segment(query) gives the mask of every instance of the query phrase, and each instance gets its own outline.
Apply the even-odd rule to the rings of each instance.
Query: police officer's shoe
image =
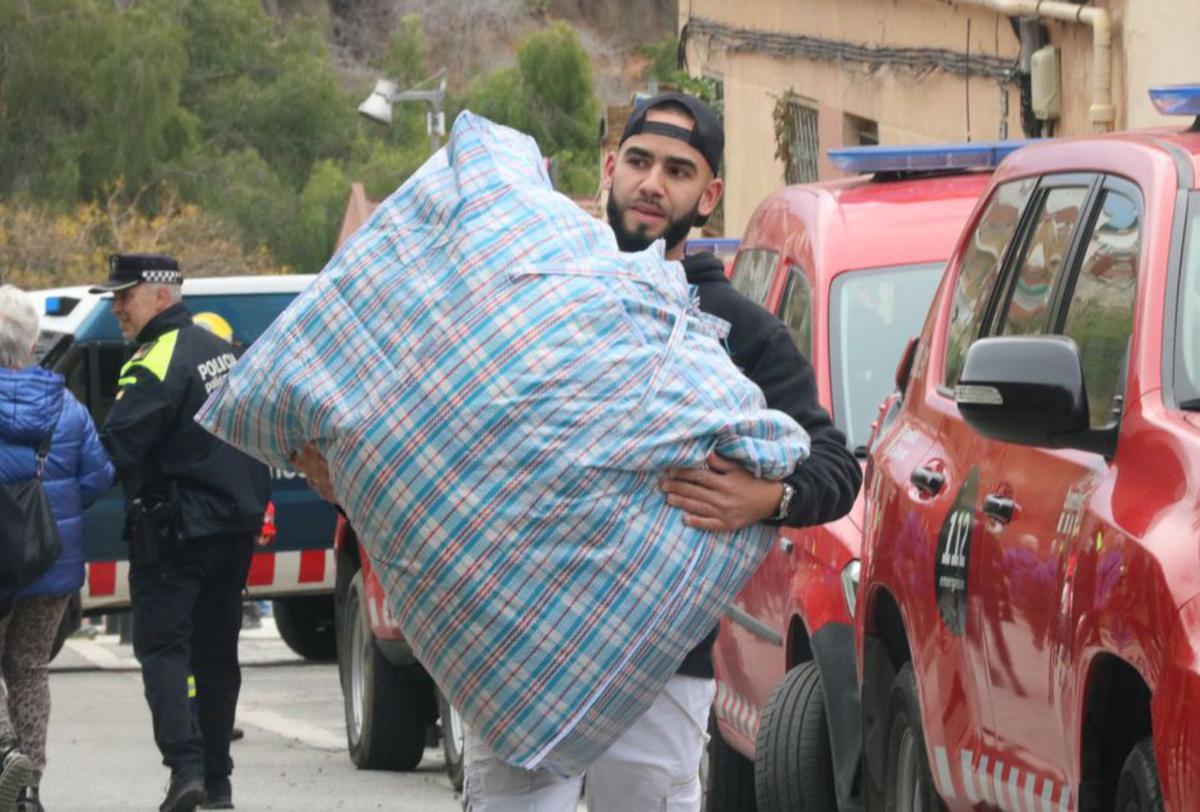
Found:
[[[230,779],[226,777],[210,777],[205,780],[207,801],[200,806],[201,809],[235,809],[232,800],[232,791]]]
[[[202,777],[194,774],[173,772],[166,796],[159,808],[160,812],[191,812],[206,801],[205,783]]]
[[[19,751],[16,747],[11,747],[3,756],[0,766],[0,809],[9,810],[13,808],[23,788],[31,783],[33,776],[33,765],[29,758]]]

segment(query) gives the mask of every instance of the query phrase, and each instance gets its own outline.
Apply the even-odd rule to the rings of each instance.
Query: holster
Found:
[[[130,564],[137,566],[153,566],[175,557],[181,552],[183,544],[182,527],[182,512],[177,488],[173,483],[168,490],[137,497],[130,504]]]

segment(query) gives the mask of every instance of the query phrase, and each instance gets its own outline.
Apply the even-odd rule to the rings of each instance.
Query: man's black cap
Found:
[[[704,103],[695,96],[678,92],[664,92],[652,97],[638,107],[630,117],[623,132],[620,142],[622,144],[631,136],[642,133],[658,134],[679,139],[692,146],[703,155],[715,175],[718,171],[724,147],[723,127],[717,115]],[[695,125],[690,131],[667,123],[646,120],[648,111],[665,104],[680,105],[689,112]]]
[[[88,289],[92,293],[103,293],[124,290],[144,282],[151,283],[182,284],[182,277],[177,260],[169,256],[158,254],[113,254],[108,257],[109,267],[109,276],[107,281]]]

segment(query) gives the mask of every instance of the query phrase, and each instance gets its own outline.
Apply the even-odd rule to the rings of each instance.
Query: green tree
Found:
[[[673,33],[656,43],[642,46],[638,49],[641,55],[649,60],[643,74],[643,79],[653,79],[667,84],[673,80],[678,69],[679,38]]]
[[[276,255],[292,266],[308,271],[318,271],[332,255],[342,212],[350,186],[350,181],[338,165],[330,160],[322,160],[316,164],[299,199],[298,211],[291,228],[291,240]]]
[[[113,180],[124,177],[130,190],[152,183],[162,166],[182,154],[191,142],[196,122],[179,104],[178,89],[187,63],[182,30],[171,4],[163,0],[148,0],[117,14],[98,0],[45,0],[36,4],[13,0],[0,0],[0,191],[66,204],[96,195]]]
[[[465,102],[470,109],[495,121],[526,132],[535,138],[544,155],[558,159],[560,186],[569,193],[584,194],[595,191],[599,156],[598,140],[599,104],[595,94],[591,62],[574,29],[562,22],[556,22],[549,28],[531,35],[519,46],[516,65],[481,77],[469,89]]]

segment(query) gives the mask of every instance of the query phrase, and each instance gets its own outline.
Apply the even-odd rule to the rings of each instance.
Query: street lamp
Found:
[[[386,79],[378,80],[372,92],[357,108],[358,112],[366,118],[386,125],[392,122],[392,104],[398,102],[423,101],[429,105],[426,118],[432,154],[440,148],[440,139],[445,133],[445,115],[443,109],[446,87],[445,69],[434,76],[438,79],[437,87],[431,90],[409,90],[397,92],[395,83]]]

